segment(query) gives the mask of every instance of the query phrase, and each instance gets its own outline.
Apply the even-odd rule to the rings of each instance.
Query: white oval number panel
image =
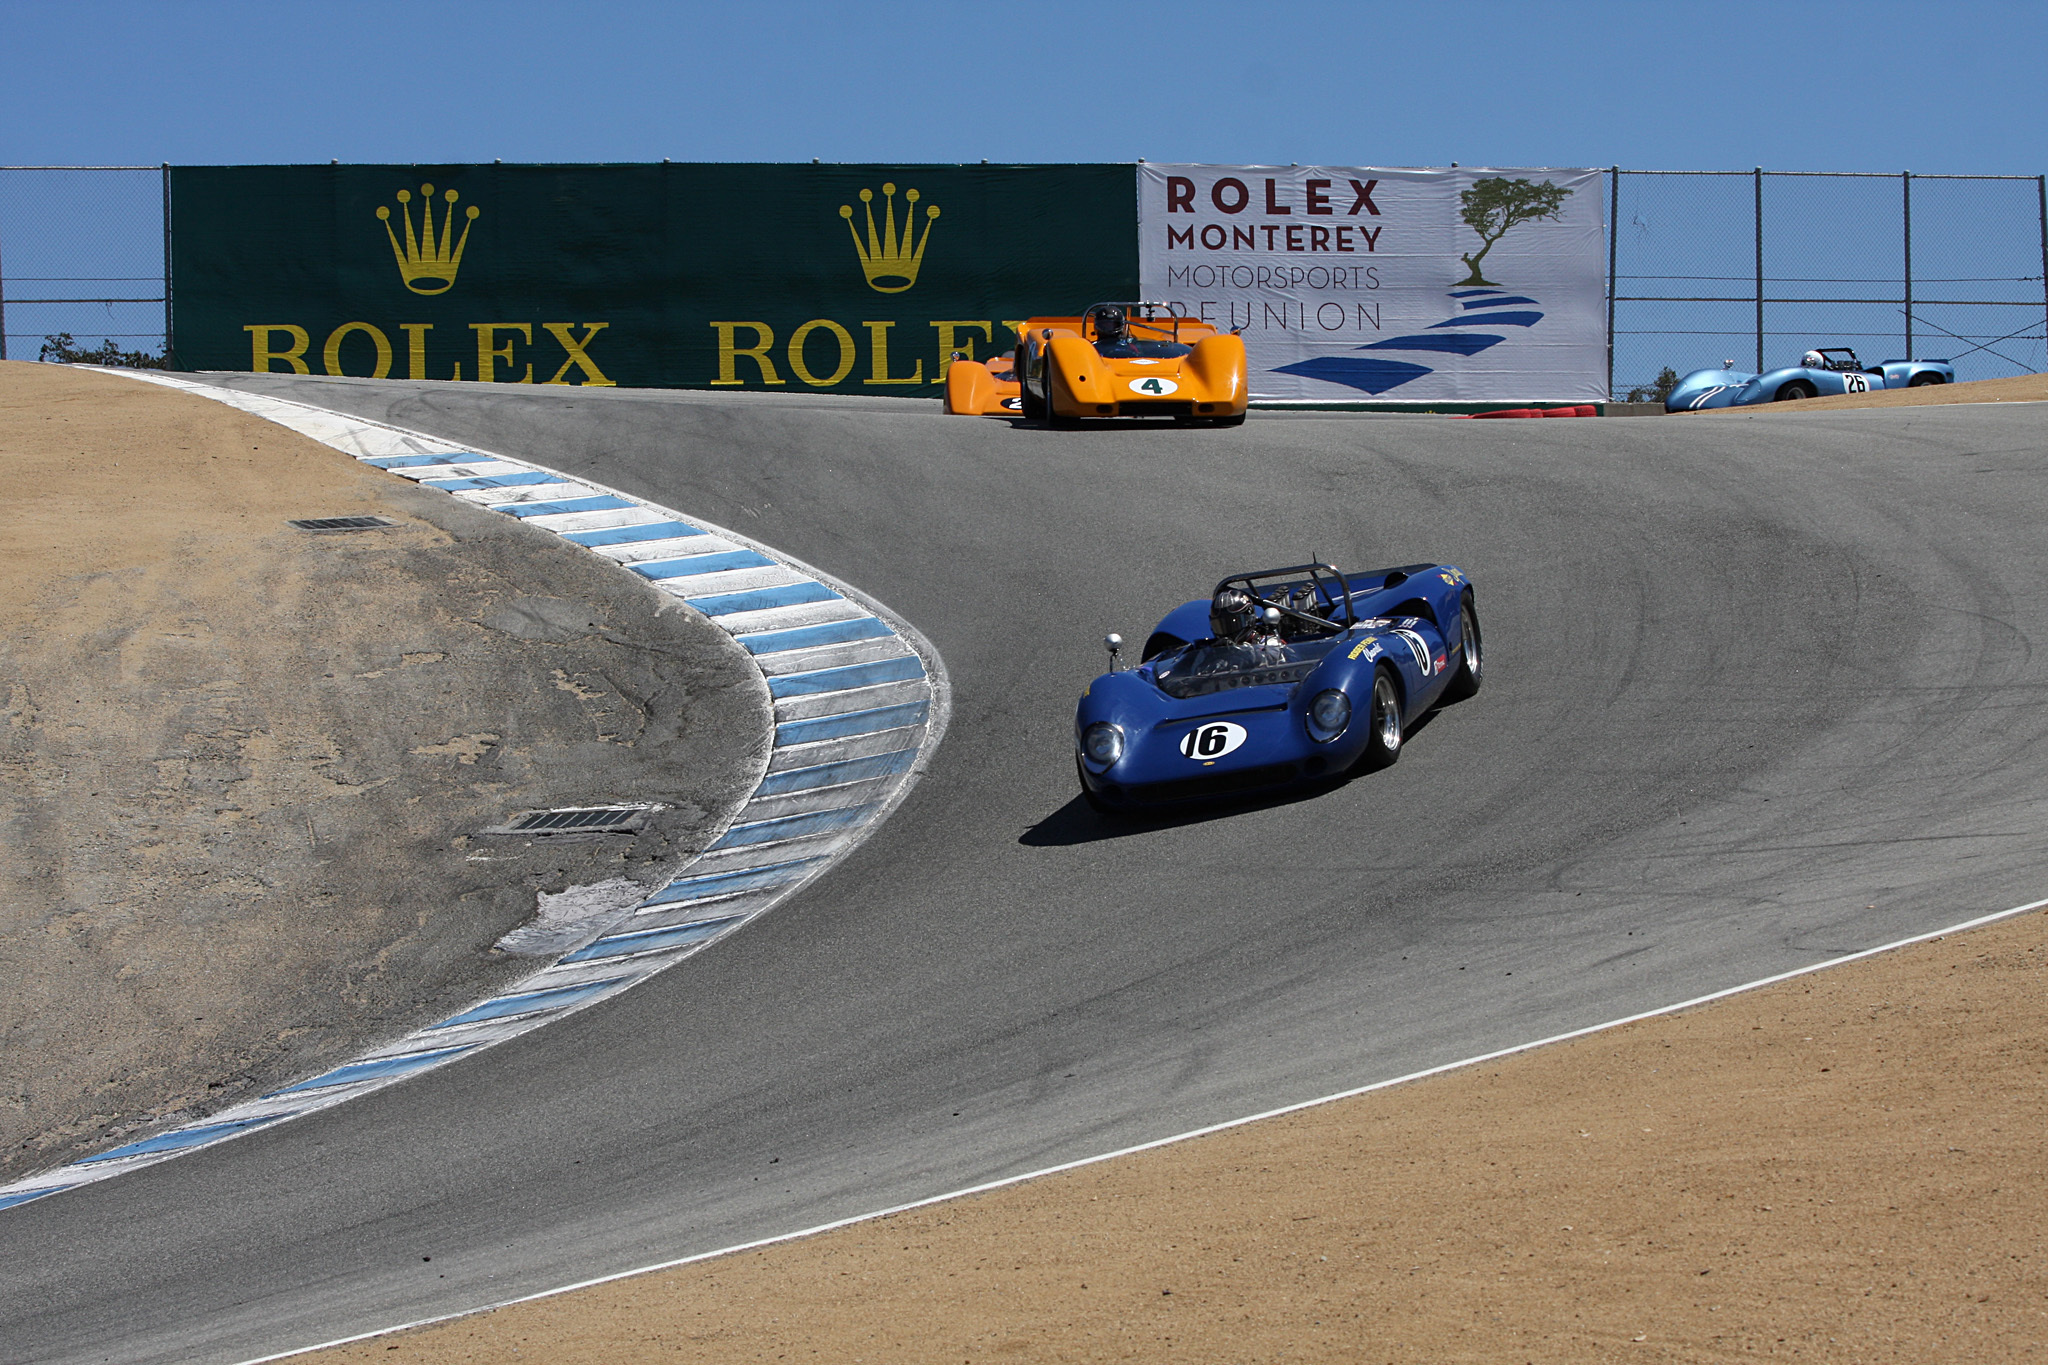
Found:
[[[1247,737],[1247,730],[1235,724],[1226,722],[1212,722],[1200,726],[1183,737],[1179,745],[1180,752],[1185,756],[1198,761],[1209,761],[1230,753],[1243,744]]]
[[[1169,395],[1177,391],[1178,384],[1171,380],[1153,376],[1148,376],[1131,382],[1129,386],[1132,391],[1147,396],[1155,397]]]

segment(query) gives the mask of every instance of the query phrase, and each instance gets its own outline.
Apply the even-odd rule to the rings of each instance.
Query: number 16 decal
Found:
[[[1228,754],[1241,745],[1247,737],[1247,731],[1238,725],[1226,722],[1213,722],[1198,727],[1184,736],[1179,745],[1179,751],[1185,756],[1198,761],[1208,761]]]

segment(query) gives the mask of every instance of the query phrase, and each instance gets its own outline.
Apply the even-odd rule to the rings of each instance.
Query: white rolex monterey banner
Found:
[[[1605,229],[1599,171],[1490,169],[1406,170],[1344,167],[1139,164],[1140,275],[1143,296],[1245,336],[1253,398],[1334,401],[1605,401]]]

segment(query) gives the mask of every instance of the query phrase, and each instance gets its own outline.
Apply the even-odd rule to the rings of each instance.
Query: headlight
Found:
[[[1081,746],[1084,756],[1093,764],[1105,768],[1114,764],[1121,757],[1124,746],[1124,734],[1118,725],[1107,722],[1097,722],[1087,726],[1082,735]]]
[[[1341,735],[1348,725],[1352,710],[1351,702],[1346,694],[1339,690],[1331,689],[1320,692],[1310,703],[1307,714],[1307,727],[1312,737],[1319,742],[1329,742]]]

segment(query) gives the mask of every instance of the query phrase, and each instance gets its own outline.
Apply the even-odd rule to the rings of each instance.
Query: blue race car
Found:
[[[1850,348],[1820,348],[1806,353],[1799,365],[1757,375],[1727,368],[1697,370],[1685,376],[1664,401],[1668,412],[1708,409],[1955,382],[1955,369],[1949,360],[1886,360],[1876,366],[1864,367]]]
[[[1075,725],[1076,763],[1083,793],[1097,809],[1127,809],[1253,792],[1388,766],[1398,758],[1408,726],[1432,707],[1476,694],[1481,681],[1481,638],[1473,588],[1460,568],[1428,563],[1346,576],[1324,562],[1226,577],[1211,594],[1170,611],[1152,632],[1136,669],[1121,668],[1119,636],[1110,635],[1111,671],[1094,679],[1079,701]]]

